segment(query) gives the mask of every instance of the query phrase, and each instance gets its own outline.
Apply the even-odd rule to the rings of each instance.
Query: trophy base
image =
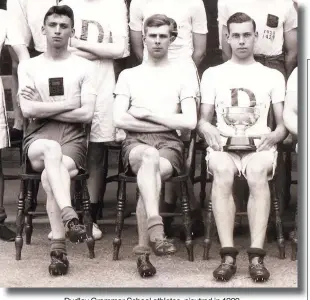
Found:
[[[247,137],[229,137],[226,144],[223,148],[224,151],[256,151],[256,146],[255,146],[253,138]]]

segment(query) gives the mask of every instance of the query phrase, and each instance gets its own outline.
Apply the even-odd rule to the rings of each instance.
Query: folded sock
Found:
[[[164,233],[164,228],[163,224],[162,217],[158,216],[153,216],[147,219],[148,226],[148,230],[150,241],[153,242],[157,239],[161,239],[165,236]]]
[[[61,211],[61,216],[64,224],[65,224],[69,221],[73,219],[78,219],[78,215],[77,214],[73,208],[74,207],[68,206],[66,207],[64,207]]]
[[[52,239],[51,242],[51,251],[59,251],[63,253],[67,254],[66,252],[66,248],[65,239]]]

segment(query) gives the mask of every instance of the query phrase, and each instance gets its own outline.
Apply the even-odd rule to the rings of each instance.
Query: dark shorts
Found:
[[[30,124],[27,129],[27,133],[24,139],[23,144],[23,149],[24,153],[28,155],[28,150],[31,144],[35,141],[39,139],[46,139],[55,141],[59,143],[62,150],[62,154],[72,158],[75,163],[77,167],[80,171],[85,171],[87,148],[87,142],[86,133],[82,124],[75,124],[56,121],[52,120],[45,121],[39,120],[34,121],[36,122]]]
[[[184,149],[184,145],[178,136],[176,132],[167,132],[147,133],[143,133],[127,132],[126,138],[122,144],[122,158],[125,171],[126,172],[130,171],[129,160],[129,155],[132,149],[140,145],[148,145],[157,149],[160,157],[167,159],[171,164],[174,170],[174,175],[178,175],[182,173],[184,162],[183,163]]]

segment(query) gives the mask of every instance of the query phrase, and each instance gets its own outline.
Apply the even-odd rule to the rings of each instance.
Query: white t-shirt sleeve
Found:
[[[181,103],[184,99],[188,98],[192,98],[196,99],[197,95],[197,88],[195,84],[195,79],[197,82],[197,79],[195,78],[189,78],[189,75],[187,75],[191,73],[184,73],[181,75],[181,85],[179,95],[179,100]]]
[[[111,24],[111,31],[113,42],[117,42],[118,41],[123,42],[125,39],[125,48],[124,52],[123,57],[125,57],[129,56],[129,40],[128,29],[127,8],[124,0],[113,0],[113,4],[114,8],[113,12],[113,16]]]
[[[130,6],[130,20],[129,25],[131,30],[136,31],[143,31],[143,19],[142,4],[143,4],[141,0],[132,0]]]
[[[200,87],[201,93],[201,103],[215,105],[216,92],[215,88],[214,75],[213,68],[211,67],[204,72],[202,78]]]
[[[296,67],[291,74],[288,80],[287,85],[287,92],[297,92],[298,88],[298,68]]]
[[[195,33],[201,34],[205,34],[208,32],[207,23],[207,18],[206,14],[205,7],[202,0],[191,0],[192,4],[192,32]]]
[[[81,85],[81,95],[87,95],[91,94],[93,95],[97,95],[96,86],[96,75],[92,66],[90,62],[89,64],[89,61],[86,61],[86,63],[83,72],[85,72],[84,75]]]
[[[26,14],[26,8],[25,3],[20,0],[8,0],[7,3],[7,9],[9,22],[8,23],[8,43],[11,45],[18,45],[23,44],[29,47],[32,36],[30,28],[27,21]]]
[[[281,102],[284,102],[285,96],[285,79],[282,73],[281,72],[274,69],[270,69],[271,72],[272,70],[272,73],[270,77],[270,82],[272,83],[271,98],[271,103],[273,104]]]
[[[293,2],[289,4],[289,7],[287,12],[285,21],[284,22],[284,32],[287,32],[293,29],[298,27],[298,17],[297,12],[294,7]]]
[[[128,73],[128,70],[125,70],[120,73],[114,92],[114,94],[115,96],[120,95],[126,96],[129,98],[131,97],[130,90],[127,73]]]
[[[228,18],[229,18],[229,13],[228,4],[222,1],[220,2],[222,3],[218,3],[218,23],[222,25],[222,26],[224,25],[226,26]]]
[[[31,68],[31,58],[30,60],[26,60],[22,61],[18,64],[18,86],[19,86],[18,90],[18,94],[19,94],[21,90],[27,86],[29,86],[33,88],[35,88],[35,84],[33,79],[29,71]]]

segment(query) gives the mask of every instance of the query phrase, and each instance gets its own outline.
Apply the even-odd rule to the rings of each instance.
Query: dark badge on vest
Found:
[[[64,91],[63,78],[61,77],[57,78],[49,78],[49,95],[52,96],[62,96],[64,95]]]
[[[279,24],[279,17],[271,14],[268,14],[267,19],[267,26],[271,28],[277,28]]]

